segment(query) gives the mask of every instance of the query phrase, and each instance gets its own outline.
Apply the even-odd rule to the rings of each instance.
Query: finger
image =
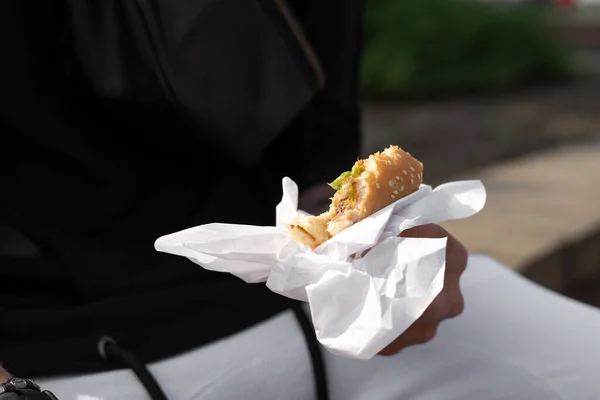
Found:
[[[456,317],[462,313],[464,309],[464,299],[460,290],[458,277],[446,277],[443,289],[434,300],[417,321],[420,324],[429,324],[443,321],[443,320]]]
[[[461,242],[448,233],[445,229],[438,225],[434,224],[427,224],[405,229],[399,236],[409,238],[440,238],[447,237],[446,253],[447,265],[447,274],[454,274],[459,275],[463,273],[466,267],[468,258],[468,252]]]
[[[467,266],[468,260],[468,252],[462,243],[449,234],[446,249],[446,259],[447,263],[446,268],[446,273],[449,275],[456,275],[460,276],[465,270]]]
[[[463,295],[459,292],[458,296],[454,299],[448,316],[448,319],[454,318],[460,316],[464,311],[465,304]]]
[[[418,323],[438,323],[446,319],[453,318],[461,314],[464,310],[464,299],[460,290],[459,282],[461,274],[466,270],[468,259],[468,252],[461,242],[456,239],[443,228],[435,224],[425,224],[408,229],[402,232],[400,236],[405,237],[412,237],[435,238],[447,237],[446,256],[446,269],[444,277],[444,287],[441,292],[418,320]]]
[[[411,346],[427,343],[435,337],[437,332],[438,324],[429,324],[425,325],[421,324],[422,325],[413,325],[398,338],[379,353],[382,355],[392,355],[397,354],[404,349]]]
[[[424,224],[426,225],[421,225],[410,228],[403,231],[400,234],[401,237],[414,238],[441,238],[449,236],[448,232],[440,226],[435,224]]]
[[[438,304],[432,304],[434,309],[437,311],[435,317],[440,322],[444,320],[454,318],[460,315],[464,310],[464,298],[457,284],[456,287],[450,287],[446,288]]]
[[[447,302],[447,313],[446,318],[453,318],[459,316],[464,310],[464,298],[460,286],[460,274],[454,275],[450,274],[445,277],[445,289],[444,289]],[[466,264],[466,260],[463,265],[459,266],[462,271],[464,271]]]

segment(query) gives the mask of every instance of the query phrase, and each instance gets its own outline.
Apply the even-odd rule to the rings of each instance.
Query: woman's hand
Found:
[[[393,355],[405,348],[414,345],[426,343],[435,337],[439,325],[443,320],[455,317],[462,313],[464,306],[464,301],[459,285],[459,279],[466,267],[468,254],[464,246],[439,225],[429,224],[409,229],[401,233],[401,237],[424,238],[437,238],[448,237],[446,256],[446,266],[443,289],[419,319],[407,330],[393,342],[380,352],[381,355]]]
[[[466,267],[468,254],[463,245],[454,238],[443,228],[434,224],[428,224],[405,230],[400,236],[418,238],[437,238],[448,237],[446,253],[446,266],[443,289],[424,313],[415,323],[393,342],[380,352],[381,355],[394,355],[409,346],[426,343],[435,337],[439,325],[443,320],[455,317],[462,313],[464,306],[463,298],[459,285],[459,279]],[[318,214],[326,210],[330,202],[329,198],[333,195],[332,189],[324,184],[312,187],[300,196],[299,208],[314,215]]]

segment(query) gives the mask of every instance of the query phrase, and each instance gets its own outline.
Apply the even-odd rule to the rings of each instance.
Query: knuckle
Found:
[[[437,323],[436,325],[432,325],[425,327],[421,333],[419,340],[419,343],[425,343],[430,341],[435,338],[435,337],[437,333]]]
[[[457,283],[453,288],[449,289],[449,291],[445,305],[445,318],[452,318],[457,316],[461,314],[464,310],[464,298]]]
[[[467,267],[467,263],[466,262],[459,264],[459,274],[461,274],[465,271]]]
[[[450,315],[451,318],[456,317],[460,315],[464,312],[464,300],[461,295],[454,303],[451,308]]]
[[[418,320],[421,323],[426,323],[437,320],[436,315],[437,314],[438,314],[439,305],[443,300],[442,296],[438,294],[438,298],[436,298],[430,306],[426,309]]]

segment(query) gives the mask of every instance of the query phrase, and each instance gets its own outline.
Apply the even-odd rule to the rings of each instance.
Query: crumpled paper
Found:
[[[446,239],[401,238],[397,235],[405,229],[420,225],[470,217],[480,211],[485,204],[486,192],[481,181],[462,181],[447,183],[433,189],[427,185],[422,185],[419,190],[346,229],[313,251],[293,240],[288,233],[287,226],[298,212],[298,187],[290,178],[283,178],[283,198],[276,208],[276,226],[254,226],[213,223],[195,227],[161,237],[155,243],[156,250],[185,257],[208,270],[230,273],[249,283],[266,282],[267,287],[275,293],[308,303],[317,338],[321,344],[334,353],[358,359],[368,359],[380,352],[418,319],[442,289],[445,269]]]

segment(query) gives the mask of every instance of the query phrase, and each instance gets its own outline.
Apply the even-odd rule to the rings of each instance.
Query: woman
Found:
[[[256,1],[100,2],[73,1],[28,3],[11,0],[0,5],[2,60],[1,66],[3,190],[0,219],[4,226],[0,264],[4,284],[1,290],[0,357],[13,376],[30,377],[62,399],[158,399],[306,399],[386,399],[594,398],[597,353],[590,340],[600,332],[599,313],[537,289],[486,258],[473,258],[463,283],[468,312],[438,329],[440,322],[463,313],[463,296],[458,284],[467,262],[466,250],[450,236],[444,289],[419,321],[374,359],[362,362],[319,352],[301,307],[269,292],[263,285],[248,285],[232,277],[207,271],[181,258],[155,253],[152,242],[162,234],[213,221],[270,225],[282,175],[292,176],[304,191],[304,208],[319,207],[330,194],[321,184],[351,165],[358,153],[359,131],[357,84],[363,4],[358,0],[293,2],[289,10],[283,2]],[[404,232],[405,237],[447,237],[440,227],[427,225]],[[12,376],[2,370],[3,382]]]

